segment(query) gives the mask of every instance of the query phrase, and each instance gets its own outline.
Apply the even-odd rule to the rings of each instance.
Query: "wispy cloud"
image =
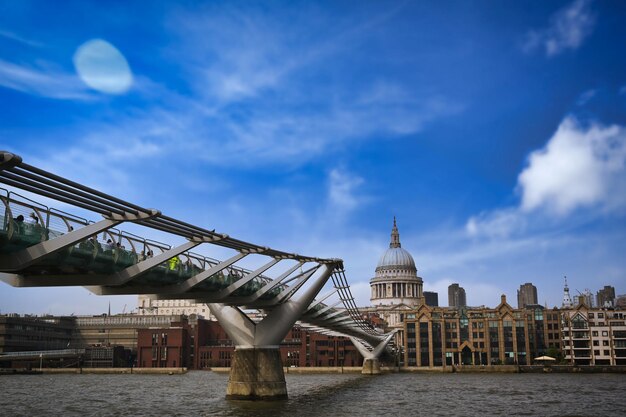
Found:
[[[577,49],[592,32],[596,21],[596,17],[590,8],[591,0],[576,0],[557,12],[551,17],[549,27],[542,29],[533,29],[526,34],[522,47],[525,52],[532,52],[539,49],[544,49],[547,56],[550,57],[557,55],[568,49]]]
[[[506,238],[523,230],[526,224],[526,219],[522,216],[517,208],[508,208],[499,210],[483,212],[478,215],[470,217],[466,224],[465,229],[471,237]]]
[[[329,172],[328,196],[330,204],[333,208],[342,212],[350,211],[357,207],[360,201],[356,194],[357,188],[363,183],[363,179],[350,173],[343,169],[335,168]]]
[[[591,89],[582,93],[579,97],[576,103],[579,106],[583,106],[589,102],[589,101],[595,97],[599,90],[595,89]]]
[[[68,100],[93,100],[97,97],[90,93],[87,89],[75,75],[59,69],[52,64],[47,62],[40,62],[39,65],[33,66],[22,65],[0,59],[0,86],[25,93],[48,98]]]
[[[35,47],[39,48],[45,45],[41,42],[26,38],[13,32],[5,30],[0,29],[0,37],[26,45],[31,47]]]

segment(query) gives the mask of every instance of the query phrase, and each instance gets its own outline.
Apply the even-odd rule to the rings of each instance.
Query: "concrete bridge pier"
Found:
[[[243,348],[237,347],[231,362],[231,369],[227,389],[226,398],[237,400],[282,400],[288,397],[284,373],[279,348]]]
[[[381,373],[380,368],[380,362],[378,358],[366,358],[363,363],[362,370],[361,374],[372,375],[376,375]]]
[[[235,344],[235,351],[231,363],[231,370],[226,395],[226,399],[243,400],[284,400],[288,397],[279,346],[281,342],[295,323],[306,310],[332,274],[336,264],[323,264],[318,272],[319,275],[300,297],[296,301],[292,298],[268,311],[264,319],[256,323],[238,308],[215,303],[209,305],[210,310],[216,317]]]
[[[364,359],[361,373],[365,375],[376,375],[381,373],[379,357],[396,332],[392,332],[382,341],[371,350],[370,351],[362,341],[354,337],[350,337],[352,342]]]

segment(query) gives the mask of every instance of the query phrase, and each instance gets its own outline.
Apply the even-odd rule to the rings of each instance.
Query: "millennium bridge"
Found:
[[[207,304],[235,345],[226,397],[234,399],[280,399],[288,397],[279,345],[296,322],[307,329],[331,335],[349,337],[364,358],[363,374],[380,374],[379,358],[393,337],[393,333],[383,334],[361,316],[352,296],[341,259],[325,259],[286,252],[247,242],[167,216],[155,209],[147,209],[30,165],[13,153],[0,150],[0,183],[8,187],[0,189],[4,212],[0,214],[0,280],[16,287],[82,286],[99,295],[147,294],[156,299],[188,299]],[[124,223],[132,223],[184,239],[185,243],[174,246],[144,238],[119,228]],[[191,251],[202,245],[214,245],[233,250],[233,256],[224,260],[213,259]],[[96,221],[44,205],[50,199],[102,219]],[[267,263],[252,271],[236,264],[248,256],[262,256]],[[244,311],[253,309],[263,311],[262,320],[252,321]],[[264,274],[279,263],[289,265],[274,277]],[[330,279],[334,288],[324,294],[319,294]],[[25,191],[29,197],[18,194],[15,189]]]

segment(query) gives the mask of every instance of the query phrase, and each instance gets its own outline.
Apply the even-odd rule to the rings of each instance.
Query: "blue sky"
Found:
[[[149,2],[86,2],[4,1],[0,6],[0,145],[35,165],[169,215],[254,242],[304,254],[343,258],[359,305],[369,304],[369,278],[388,244],[393,215],[397,216],[403,246],[413,254],[425,289],[439,291],[441,304],[447,303],[447,285],[456,281],[466,288],[469,304],[496,306],[503,292],[515,306],[515,290],[526,281],[537,285],[541,304],[560,305],[565,274],[574,293],[613,284],[620,295],[626,291],[626,8],[622,1],[574,1],[552,2],[262,2]],[[4,284],[0,288],[0,311],[64,314],[101,313],[111,301],[114,312],[134,305],[133,297],[99,298],[82,289],[14,289]]]

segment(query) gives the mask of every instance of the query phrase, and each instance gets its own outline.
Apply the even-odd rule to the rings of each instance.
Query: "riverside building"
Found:
[[[626,365],[626,309],[593,308],[587,305],[583,297],[580,297],[578,305],[574,308],[562,311],[562,340],[564,357],[571,365]]]
[[[404,329],[405,336],[404,351],[404,366],[423,367],[431,367],[460,365],[531,364],[533,358],[546,354],[549,347],[560,348],[559,311],[546,309],[536,305],[523,309],[514,309],[506,302],[506,296],[502,295],[500,304],[495,308],[453,308],[421,306],[405,316]]]

